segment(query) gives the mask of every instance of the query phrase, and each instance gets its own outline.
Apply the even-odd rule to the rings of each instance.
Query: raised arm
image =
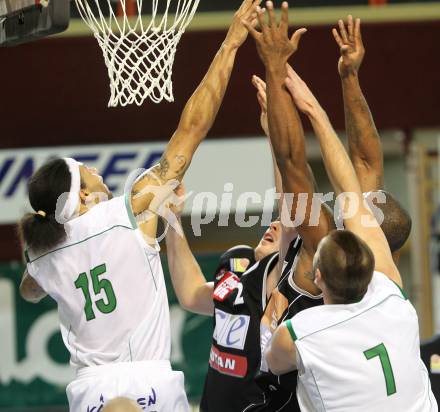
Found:
[[[181,306],[186,310],[196,313],[213,316],[214,312],[214,306],[212,298],[213,286],[213,282],[207,282],[189,246],[183,230],[179,233],[170,227],[166,236],[167,256],[172,283],[178,300]],[[184,205],[180,204],[178,210],[174,209],[173,211],[178,218],[180,224],[181,213]],[[183,185],[177,191],[178,195],[183,196],[184,192]]]
[[[278,203],[278,208],[281,214],[284,202],[283,182],[280,171],[278,167],[271,141],[269,137],[269,132],[267,106],[267,102],[266,83],[260,78],[254,75],[252,79],[253,84],[257,90],[257,99],[260,105],[261,110],[260,119],[261,126],[265,134],[269,140],[270,148],[271,152],[276,192],[280,194],[280,199]],[[276,272],[268,278],[266,290],[267,292],[267,297],[269,298],[273,290],[277,285],[281,276],[284,264],[285,258],[292,240],[296,238],[298,234],[297,230],[293,227],[287,226],[283,224],[285,219],[281,219],[281,238],[278,263]]]
[[[182,180],[184,174],[189,166],[195,151],[198,146],[205,137],[212,125],[222,102],[234,64],[237,51],[247,37],[247,31],[243,25],[242,20],[252,25],[256,16],[256,9],[261,0],[244,0],[240,8],[235,14],[227,35],[204,78],[185,106],[177,129],[169,142],[159,163],[151,169],[151,173],[147,174],[133,186],[132,207],[134,213],[139,214],[147,209],[151,201],[152,196],[147,190],[143,196],[139,196],[150,184],[155,186],[173,179]]]
[[[254,75],[252,79],[252,83],[257,91],[257,100],[260,106],[261,111],[260,116],[260,121],[261,127],[269,141],[270,148],[272,157],[272,161],[274,177],[275,187],[277,193],[282,194],[283,192],[281,175],[277,164],[272,145],[269,135],[268,116],[267,109],[267,102],[266,83],[258,76]],[[279,201],[279,210],[282,203]]]
[[[288,73],[289,77],[286,80],[286,84],[298,108],[309,117],[320,145],[323,158],[327,173],[338,196],[343,193],[347,194],[346,200],[352,212],[344,217],[344,225],[346,229],[351,231],[363,239],[371,249],[375,258],[375,268],[385,274],[397,283],[402,286],[401,277],[394,263],[388,243],[382,230],[376,221],[373,214],[364,201],[360,185],[352,164],[344,147],[335,132],[325,112],[302,79],[290,68]]]
[[[326,216],[321,212],[319,224],[315,225],[309,225],[312,206],[314,187],[306,160],[304,133],[299,115],[284,85],[284,80],[287,74],[286,65],[288,58],[296,52],[301,37],[307,29],[298,29],[289,40],[288,33],[288,3],[283,1],[281,21],[278,25],[275,20],[272,2],[266,2],[270,25],[264,21],[264,11],[259,10],[257,15],[261,28],[261,33],[247,25],[251,35],[255,38],[259,55],[265,66],[266,72],[269,130],[271,142],[275,156],[282,178],[284,193],[288,193],[287,200],[291,202],[291,218],[294,222],[298,210],[302,209],[304,213],[304,218],[302,223],[297,222],[297,229],[303,240],[305,249],[313,256],[320,239],[328,233],[328,226]],[[299,204],[299,194],[305,197],[304,204]]]
[[[338,65],[338,69],[342,84],[346,130],[348,141],[350,157],[361,186],[363,193],[383,189],[384,179],[383,156],[381,141],[368,105],[360,86],[358,74],[365,54],[365,50],[362,39],[360,25],[360,19],[353,20],[351,14],[348,18],[347,28],[342,20],[338,21],[339,31],[333,28],[333,35],[340,49],[341,56]]]

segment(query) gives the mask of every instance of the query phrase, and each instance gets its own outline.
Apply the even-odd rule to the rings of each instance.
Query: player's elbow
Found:
[[[21,297],[26,301],[30,303],[39,303],[46,295],[43,289],[38,286],[35,281],[31,280],[28,276],[24,276],[19,288],[19,292]]]
[[[212,316],[214,312],[214,307],[212,299],[212,292],[209,285],[205,283],[199,287],[194,289],[193,293],[182,294],[178,299],[180,306],[185,310],[194,313],[208,316]]]
[[[292,371],[296,369],[296,365],[292,361],[291,354],[287,355],[285,352],[283,355],[282,349],[278,348],[277,347],[275,351],[271,346],[266,353],[266,358],[268,366],[271,372],[275,375],[282,375]]]
[[[45,296],[45,294],[41,294],[37,295],[29,291],[22,283],[19,288],[20,296],[27,302],[35,304],[40,302]]]
[[[278,360],[276,356],[270,348],[266,353],[266,358],[267,364],[271,372],[275,375],[281,375],[283,372]]]
[[[197,305],[194,299],[187,297],[178,297],[179,304],[181,307],[183,309],[189,312],[196,313],[197,313]]]

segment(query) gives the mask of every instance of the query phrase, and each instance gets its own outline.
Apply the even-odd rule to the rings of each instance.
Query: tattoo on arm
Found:
[[[161,178],[165,178],[167,173],[168,173],[169,168],[169,164],[168,160],[164,155],[159,162],[158,173]]]
[[[184,155],[178,154],[175,155],[173,160],[170,161],[166,156],[163,156],[160,161],[156,171],[157,175],[159,176],[161,180],[167,180],[177,178],[181,178],[186,169],[188,165],[187,159]]]
[[[181,176],[186,169],[187,163],[185,156],[181,155],[177,155],[175,156],[176,164],[176,172],[179,177]]]
[[[305,271],[304,273],[304,277],[308,279],[313,281],[314,280],[314,276],[312,272],[313,271]]]

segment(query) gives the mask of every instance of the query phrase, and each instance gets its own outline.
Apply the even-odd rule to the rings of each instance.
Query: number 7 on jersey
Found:
[[[387,394],[388,397],[396,393],[396,387],[394,375],[393,371],[387,350],[384,344],[382,343],[378,345],[363,352],[367,360],[371,360],[375,357],[379,357],[385,379]]]

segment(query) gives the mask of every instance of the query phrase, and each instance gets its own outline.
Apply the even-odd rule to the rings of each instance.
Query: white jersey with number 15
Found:
[[[122,196],[98,204],[86,213],[68,222],[65,226],[67,239],[53,250],[40,255],[34,255],[28,251],[27,271],[57,303],[63,340],[71,355],[71,364],[77,367],[98,365],[116,362],[155,360],[168,360],[170,356],[170,330],[168,302],[158,247],[153,248],[146,245],[131,210],[127,196]]]

